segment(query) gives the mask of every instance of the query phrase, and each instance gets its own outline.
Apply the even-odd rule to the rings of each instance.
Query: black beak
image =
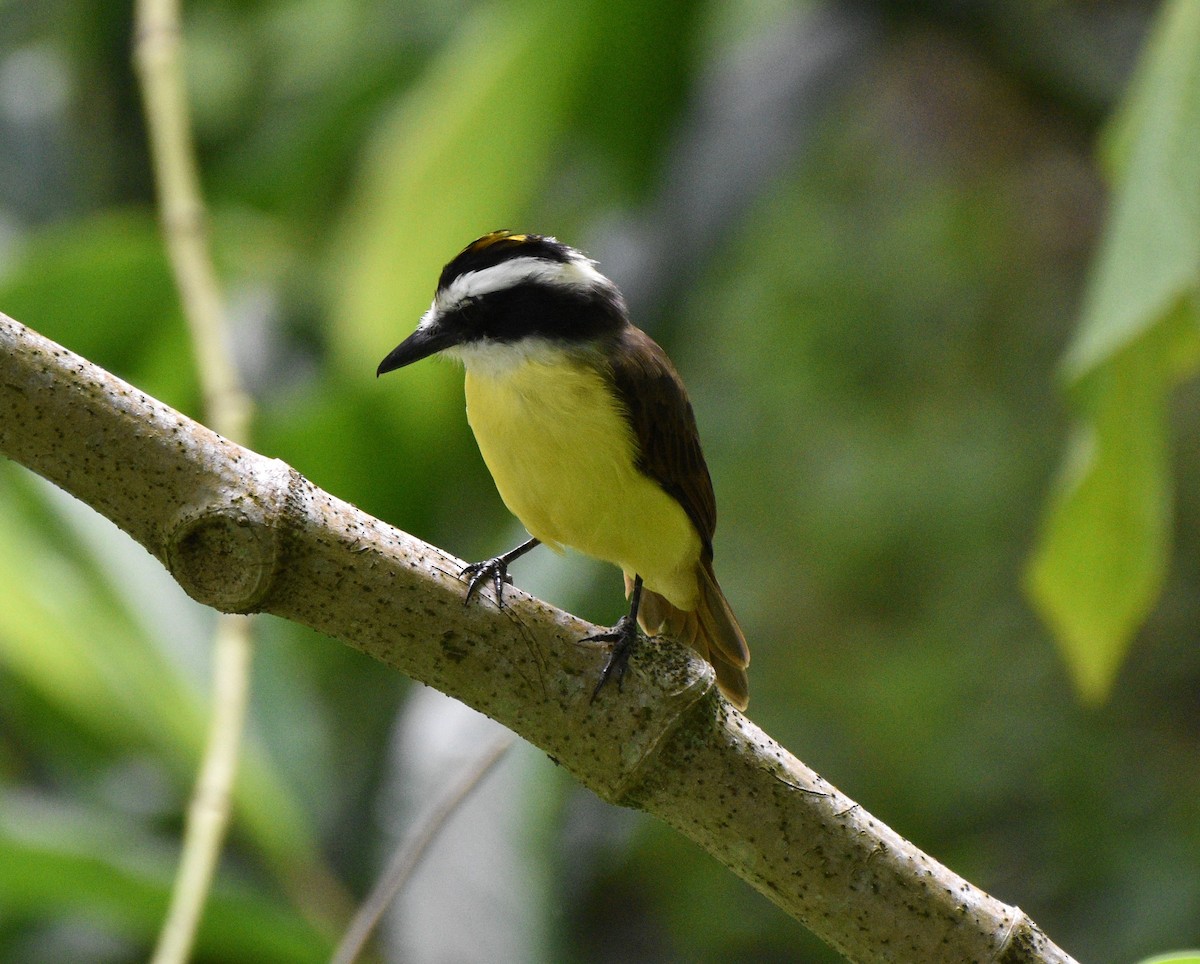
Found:
[[[385,373],[390,372],[425,358],[453,345],[456,341],[454,335],[436,325],[419,328],[387,355],[377,368],[377,377]]]

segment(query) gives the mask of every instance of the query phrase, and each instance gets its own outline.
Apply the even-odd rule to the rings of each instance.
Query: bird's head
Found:
[[[625,306],[617,287],[597,270],[594,261],[552,237],[496,231],[473,241],[443,268],[432,303],[416,330],[387,356],[377,369],[378,376],[439,352],[456,356],[469,365],[478,360],[493,363],[547,348],[562,350],[585,349],[618,332],[627,322]]]

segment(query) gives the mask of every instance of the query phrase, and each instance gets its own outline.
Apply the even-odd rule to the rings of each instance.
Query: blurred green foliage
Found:
[[[1094,157],[1097,113],[1113,112],[1158,5],[1146,1],[1053,3],[511,2],[199,1],[185,5],[189,64],[206,192],[244,373],[260,409],[254,444],[344,498],[463,557],[480,558],[517,539],[462,418],[461,374],[432,362],[377,384],[374,365],[417,322],[443,263],[471,238],[500,226],[554,233],[589,251],[629,294],[636,320],[665,344],[691,388],[721,508],[716,566],[753,645],[751,713],[765,728],[875,814],[977,884],[1029,912],[1057,942],[1083,960],[1125,960],[1200,941],[1200,538],[1200,397],[1193,386],[1165,393],[1194,360],[1195,287],[1150,307],[1136,303],[1166,247],[1196,227],[1159,232],[1149,210],[1194,215],[1196,199],[1170,193],[1195,175],[1196,87],[1184,85],[1164,118],[1153,65],[1186,58],[1187,29],[1160,27],[1113,140],[1120,173],[1097,268],[1090,268],[1104,224],[1104,183]],[[0,960],[143,960],[162,916],[203,727],[210,621],[129,541],[16,466],[0,464]],[[157,230],[130,51],[127,5],[0,4],[0,309],[185,411],[196,412],[196,380]],[[264,620],[256,659],[250,739],[231,840],[197,950],[198,961],[321,960],[379,866],[395,803],[387,787],[410,779],[392,729],[410,694],[393,672],[297,627]],[[712,860],[656,823],[614,815],[541,761],[521,769],[532,879],[478,881],[538,893],[546,960],[821,961],[835,956]],[[1083,514],[1063,552],[1077,565],[1079,539],[1106,540],[1117,563],[1137,555],[1144,588],[1122,630],[1133,649],[1122,668],[1078,643],[1065,660],[1022,596],[1023,575],[1071,428],[1056,366],[1074,336],[1072,401],[1124,440],[1122,511],[1143,504],[1141,535]],[[517,582],[597,622],[615,619],[622,602],[618,576],[579,557],[519,563]],[[1106,335],[1118,323],[1162,363],[1131,397],[1105,391],[1138,375]],[[1111,691],[1107,703],[1083,706],[1074,694],[1090,678]],[[1182,182],[1153,180],[1166,156],[1185,166]],[[1111,603],[1135,579],[1117,574],[1097,598]],[[1055,36],[1052,65],[1021,38]],[[1154,139],[1171,122],[1179,125],[1173,148]]]

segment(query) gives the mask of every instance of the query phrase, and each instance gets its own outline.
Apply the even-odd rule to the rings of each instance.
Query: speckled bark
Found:
[[[918,962],[1070,961],[1022,912],[987,895],[915,848],[815,774],[717,695],[710,668],[679,645],[646,646],[636,656],[622,693],[609,686],[593,704],[589,699],[604,653],[575,641],[596,628],[511,588],[501,611],[488,596],[464,608],[461,562],[320,490],[285,465],[241,448],[0,313],[0,453],[29,467],[109,517],[164,564],[193,598],[227,612],[265,611],[311,626],[483,711],[538,746],[606,800],[646,810],[679,829],[852,960]]]

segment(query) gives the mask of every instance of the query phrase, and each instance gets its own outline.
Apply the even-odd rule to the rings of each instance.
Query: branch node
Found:
[[[167,565],[174,576],[192,599],[224,612],[249,613],[259,609],[273,583],[280,552],[280,540],[275,526],[267,525],[236,506],[220,506],[185,515],[167,538]]]

